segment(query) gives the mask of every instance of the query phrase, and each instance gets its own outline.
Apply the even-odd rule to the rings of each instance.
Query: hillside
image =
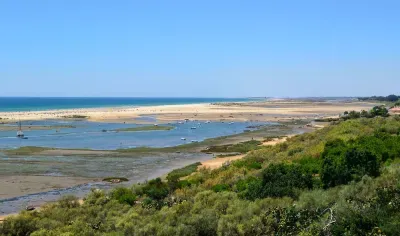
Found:
[[[129,188],[117,188],[108,193],[94,189],[82,202],[73,197],[67,197],[53,204],[44,205],[39,211],[25,212],[7,219],[0,226],[0,235],[180,235],[390,235],[400,235],[400,116],[390,117],[361,118],[335,122],[329,126],[314,132],[288,138],[286,142],[271,146],[259,146],[245,157],[214,170],[202,169],[196,170],[197,164],[171,172],[163,182],[160,178]]]

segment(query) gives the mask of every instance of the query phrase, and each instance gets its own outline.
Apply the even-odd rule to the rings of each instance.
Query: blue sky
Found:
[[[3,0],[0,5],[0,96],[80,96],[181,97],[318,96],[386,95],[392,93],[400,94],[400,1],[370,0],[301,0],[225,1],[221,0],[203,1],[120,1],[87,0],[83,1]]]

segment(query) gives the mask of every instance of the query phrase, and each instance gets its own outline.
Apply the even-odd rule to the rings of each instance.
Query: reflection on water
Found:
[[[16,131],[0,131],[0,148],[17,148],[23,146],[38,146],[60,148],[84,148],[102,150],[112,150],[122,148],[128,148],[144,146],[153,147],[159,147],[174,146],[194,141],[201,141],[208,138],[230,135],[243,132],[249,126],[254,126],[267,123],[253,122],[236,122],[232,123],[226,122],[206,122],[192,121],[167,124],[175,128],[168,131],[119,132],[115,132],[115,129],[140,126],[133,124],[102,123],[83,121],[29,121],[27,125],[46,125],[50,126],[63,125],[71,125],[77,128],[64,128],[49,130],[39,130],[25,131],[25,135],[29,139],[20,139],[16,138]],[[142,117],[142,119],[152,119],[152,117]]]

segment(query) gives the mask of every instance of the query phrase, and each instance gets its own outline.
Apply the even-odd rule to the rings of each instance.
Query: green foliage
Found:
[[[308,173],[315,174],[319,174],[321,170],[322,163],[322,159],[320,158],[305,157],[294,161],[296,163],[300,164],[304,171]]]
[[[387,97],[383,96],[379,96],[365,97],[359,97],[358,99],[362,101],[385,101],[392,102],[396,101],[400,99],[400,96],[398,96],[391,94],[393,95],[385,96]]]
[[[226,184],[218,184],[214,186],[213,185],[212,189],[214,192],[218,192],[227,191],[230,189],[230,186]]]
[[[294,164],[285,164],[281,163],[279,164],[272,164],[263,171],[261,180],[250,180],[247,187],[244,197],[248,199],[253,200],[257,198],[274,197],[282,197],[287,196],[295,198],[297,197],[297,190],[302,189],[309,189],[313,187],[312,179],[312,175],[304,170],[300,165]]]
[[[244,167],[248,169],[261,169],[262,167],[261,163],[255,160],[248,158],[239,160],[233,162],[232,165],[238,168],[240,168]]]
[[[202,165],[201,164],[200,162],[196,162],[196,163],[189,165],[179,169],[176,169],[172,171],[167,175],[167,179],[170,183],[170,181],[175,181],[181,178],[189,175],[196,171],[197,171],[198,166]]]
[[[167,184],[162,182],[160,178],[155,178],[157,179],[150,180],[143,188],[143,193],[147,195],[149,197],[154,200],[161,200],[168,196],[169,190],[169,188]]]
[[[370,112],[370,113],[372,117],[379,116],[384,117],[388,116],[388,110],[384,107],[386,106],[375,106]]]
[[[355,111],[345,112],[343,117],[340,117],[344,120],[353,119],[357,119],[361,117],[364,118],[373,118],[378,116],[382,117],[386,117],[389,116],[389,112],[386,108],[385,106],[374,106],[369,112],[364,110],[363,110],[360,112]]]
[[[205,150],[202,151],[204,152],[222,152],[241,153],[246,153],[250,151],[258,149],[262,142],[257,140],[252,140],[244,142],[243,142],[236,144],[232,144],[216,146],[212,146]]]
[[[362,118],[343,121],[314,132],[293,137],[285,143],[274,146],[259,146],[242,159],[216,170],[203,169],[196,171],[197,167],[183,168],[167,176],[168,182],[157,179],[130,188],[118,188],[108,193],[94,189],[85,199],[83,204],[79,204],[76,198],[67,197],[54,204],[49,204],[34,212],[23,212],[17,216],[6,219],[0,226],[0,235],[178,235],[400,235],[400,138],[398,134],[400,126],[400,117],[388,117]],[[319,187],[319,181],[323,181],[325,189]],[[129,204],[139,202],[142,204]],[[137,201],[133,200],[136,195]]]
[[[118,187],[118,188],[113,189],[110,194],[112,198],[116,200],[120,203],[123,204],[127,204],[132,206],[134,205],[136,200],[136,196],[133,192],[133,191],[127,188],[122,187]]]
[[[78,197],[73,196],[65,196],[61,198],[57,203],[60,208],[76,208],[80,206]]]
[[[22,236],[29,235],[35,231],[39,229],[37,222],[37,219],[30,214],[26,212],[22,212],[20,215],[6,219],[3,223],[0,224],[0,235],[9,235]]]
[[[359,181],[363,175],[375,176],[379,176],[379,164],[378,157],[374,154],[366,149],[358,147],[357,148],[346,145],[342,140],[336,140],[326,144],[324,152],[322,154],[322,159],[323,159],[321,171],[321,179],[324,187],[326,188],[348,183],[353,180]]]

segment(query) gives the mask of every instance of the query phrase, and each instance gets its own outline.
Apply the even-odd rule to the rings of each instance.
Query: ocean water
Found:
[[[139,97],[123,98],[110,98],[112,97],[105,98],[97,97],[93,98],[65,97],[12,97],[0,97],[0,112],[15,111],[29,111],[46,110],[63,109],[86,108],[108,107],[125,106],[141,106],[164,105],[190,104],[203,103],[226,102],[230,102],[249,101],[249,98],[143,98]]]

